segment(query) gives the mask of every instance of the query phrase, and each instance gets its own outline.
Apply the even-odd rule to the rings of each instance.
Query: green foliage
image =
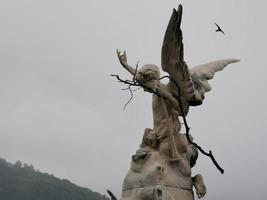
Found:
[[[7,200],[109,200],[106,197],[95,192],[93,192],[89,189],[80,187],[70,182],[69,180],[63,179],[62,180],[46,173],[42,173],[34,169],[33,165],[22,164],[19,160],[14,165],[5,161],[4,159],[0,158],[0,199]]]

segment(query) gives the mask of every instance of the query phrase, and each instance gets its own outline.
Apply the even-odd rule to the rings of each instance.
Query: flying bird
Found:
[[[222,32],[220,33],[226,34],[224,32],[217,23],[213,23],[217,26],[217,30],[214,31],[218,32]]]

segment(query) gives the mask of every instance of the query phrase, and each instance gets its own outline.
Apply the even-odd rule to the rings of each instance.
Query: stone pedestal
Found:
[[[152,146],[153,142],[148,140],[149,134],[145,133],[141,147],[132,158],[131,167],[126,176],[123,183],[122,195],[121,199],[124,200],[190,200],[194,199],[193,190],[193,186],[197,188],[197,193],[205,194],[206,190],[202,178],[199,174],[194,177],[191,177],[191,168],[195,163],[198,153],[195,147],[187,142],[185,145],[185,150],[180,160],[173,161],[167,152],[171,152],[169,141],[161,141],[166,144],[163,152],[160,144]],[[175,139],[182,138],[187,141],[185,135],[179,133],[175,135]]]

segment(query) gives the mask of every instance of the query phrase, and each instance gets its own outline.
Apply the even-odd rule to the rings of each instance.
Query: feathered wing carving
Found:
[[[217,71],[221,71],[224,67],[231,63],[234,63],[240,61],[235,59],[221,60],[212,62],[202,65],[197,66],[189,70],[187,65],[184,60],[184,52],[182,39],[183,39],[181,28],[180,28],[182,16],[182,7],[183,6],[179,5],[178,9],[173,11],[166,30],[163,42],[161,53],[161,63],[163,71],[168,73],[172,80],[169,81],[168,86],[175,96],[181,96],[183,106],[185,115],[188,111],[189,106],[194,106],[202,104],[204,97],[204,93],[210,90],[211,88],[207,81],[207,80],[212,79],[214,75]],[[178,90],[175,84],[179,84],[180,94],[178,94]]]
[[[183,6],[179,5],[178,10],[173,9],[173,11],[166,30],[163,42],[161,56],[161,61],[163,70],[167,72],[170,70],[170,65],[174,66],[175,64],[180,65],[177,67],[180,67],[184,62],[183,53],[182,32],[180,28],[182,16],[182,7]]]
[[[229,64],[238,62],[241,60],[235,59],[223,59],[225,60],[220,60],[211,62],[204,64],[196,66],[191,69],[190,68],[190,73],[193,74],[197,74],[198,76],[202,76],[206,79],[208,80],[213,78],[215,73],[222,70]]]
[[[188,102],[193,96],[194,92],[193,84],[189,70],[184,60],[184,55],[182,38],[182,32],[180,28],[182,16],[182,7],[180,4],[177,10],[173,9],[173,11],[166,30],[163,42],[161,54],[161,63],[163,71],[167,72],[173,81],[174,80],[179,86],[180,90],[180,94],[178,94],[178,90],[175,83],[172,81],[169,81],[168,85],[171,90],[175,96],[181,95],[183,102],[183,107],[186,114],[188,110]]]
[[[229,64],[238,62],[241,60],[233,59],[223,59],[225,60],[220,60],[211,62],[201,65],[196,66],[191,69],[190,70],[191,78],[193,82],[194,86],[194,94],[193,98],[189,100],[189,104],[193,106],[200,105],[204,99],[205,98],[204,93],[205,93],[211,90],[211,86],[209,85],[208,80],[212,79],[214,77],[215,73],[222,70]]]

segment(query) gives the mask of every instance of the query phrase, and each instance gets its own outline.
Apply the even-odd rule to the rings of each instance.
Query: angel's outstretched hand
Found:
[[[127,62],[127,58],[125,50],[123,53],[120,53],[122,52],[117,49],[117,52],[118,58],[121,64],[124,66],[128,64]]]

